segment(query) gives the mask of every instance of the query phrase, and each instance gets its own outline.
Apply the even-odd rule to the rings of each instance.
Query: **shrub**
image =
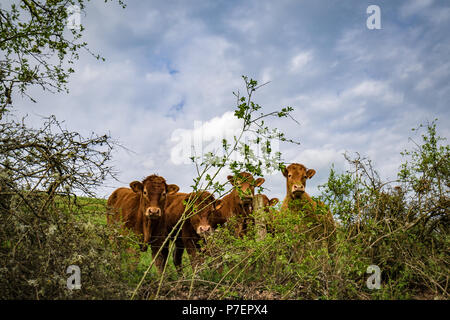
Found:
[[[200,268],[193,270],[186,263],[183,275],[175,281],[160,282],[158,298],[249,299],[445,299],[449,297],[447,286],[449,273],[448,186],[449,147],[436,144],[443,139],[437,137],[434,122],[426,127],[427,131],[417,149],[402,153],[409,157],[400,169],[397,185],[392,182],[383,182],[369,160],[364,158],[345,156],[352,169],[340,175],[332,166],[327,183],[321,186],[322,195],[314,200],[325,202],[314,210],[300,206],[295,209],[280,211],[279,207],[269,212],[253,213],[252,220],[264,221],[268,226],[268,232],[261,238],[261,224],[250,224],[244,237],[235,237],[233,219],[204,241],[202,249],[204,262]],[[335,237],[332,250],[325,245],[322,231],[313,232],[319,226],[328,209],[333,212],[336,223]],[[377,265],[381,271],[381,289],[368,289],[367,281],[370,276],[366,271],[370,265]]]
[[[104,216],[104,208],[95,214],[82,207],[76,193],[83,193],[93,196],[92,188],[99,185],[105,177],[113,173],[108,165],[113,144],[107,136],[95,136],[85,139],[77,133],[69,132],[61,127],[54,117],[50,117],[41,129],[28,128],[23,122],[12,121],[0,123],[0,294],[2,299],[57,299],[74,298],[83,299],[128,297],[128,285],[125,271],[128,265],[123,263],[122,248],[132,243],[130,237],[123,237],[114,230],[109,230],[105,225],[94,223],[85,216],[93,217]],[[65,271],[69,265],[77,265],[81,268],[82,290],[68,290],[66,283],[69,276]],[[111,242],[110,238],[117,238],[118,242]]]

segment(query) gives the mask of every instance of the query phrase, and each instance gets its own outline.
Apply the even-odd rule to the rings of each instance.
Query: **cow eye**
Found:
[[[147,191],[145,189],[143,193],[145,194],[143,195],[147,195]]]
[[[288,177],[291,178],[292,176],[292,174],[288,174]]]

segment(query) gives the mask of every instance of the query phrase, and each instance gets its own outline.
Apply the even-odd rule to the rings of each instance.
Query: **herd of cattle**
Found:
[[[209,191],[200,191],[189,193],[181,193],[178,186],[174,184],[167,184],[163,177],[155,175],[150,175],[142,181],[134,181],[130,183],[130,188],[118,188],[110,196],[107,203],[108,208],[107,221],[110,225],[118,223],[124,228],[132,230],[143,239],[141,250],[146,251],[149,244],[158,270],[162,271],[168,257],[169,249],[169,242],[164,240],[170,235],[175,244],[173,260],[178,271],[181,267],[183,253],[186,248],[192,263],[199,249],[199,240],[234,217],[238,221],[235,232],[236,236],[241,236],[245,233],[251,212],[255,188],[261,186],[265,181],[264,177],[256,179],[249,173],[243,172],[236,175],[226,177],[233,187],[230,193],[217,200]],[[315,173],[315,169],[307,169],[303,164],[293,163],[281,171],[286,179],[287,193],[280,210],[285,210],[293,200],[298,199],[305,200],[310,206],[314,210],[318,204],[305,192],[306,180],[312,178]],[[264,194],[263,199],[266,210],[279,202],[277,198],[270,199]],[[178,228],[181,224],[181,229],[176,237]],[[328,221],[333,220],[330,212]],[[181,223],[182,217],[189,217]]]

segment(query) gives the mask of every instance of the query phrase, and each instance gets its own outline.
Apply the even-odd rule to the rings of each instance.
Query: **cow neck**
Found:
[[[238,209],[237,212],[238,210],[240,214],[245,214],[246,212],[246,210],[243,204],[241,204],[241,199],[240,199],[238,191],[234,188],[233,187],[233,191],[229,194],[233,196],[232,200],[233,198],[234,209]]]
[[[312,199],[307,192],[304,192],[301,196],[299,200],[300,200],[300,204],[305,202],[309,202],[310,203],[315,207],[315,203]],[[292,194],[293,193],[289,193],[288,196],[288,200],[289,198],[288,204],[291,201],[295,200],[295,199]],[[314,208],[313,209],[314,211]]]
[[[138,205],[136,218],[135,222],[137,226],[139,226],[141,225],[144,218],[143,201],[143,195],[141,191],[138,195]]]
[[[288,199],[291,200],[295,200],[295,199],[293,195],[293,194],[288,192]],[[300,199],[303,199],[303,195],[302,195]]]
[[[144,214],[144,200],[143,196],[144,198],[143,192],[140,192],[139,195],[139,209],[138,209],[140,213]]]

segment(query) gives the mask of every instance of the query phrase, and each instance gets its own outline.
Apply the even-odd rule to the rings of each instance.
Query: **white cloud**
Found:
[[[362,97],[369,96],[377,96],[384,92],[386,89],[386,85],[383,83],[376,81],[365,81],[345,91],[343,95],[346,96],[364,96]]]
[[[183,191],[188,191],[195,173],[195,168],[182,152],[177,154],[174,150],[179,143],[190,145],[193,134],[201,132],[207,152],[221,146],[221,140],[240,126],[232,111],[236,101],[231,92],[244,89],[241,75],[253,76],[261,83],[272,81],[255,94],[256,101],[268,112],[287,105],[295,107],[294,117],[300,122],[300,126],[289,119],[273,119],[273,125],[283,130],[288,137],[301,141],[301,146],[282,144],[280,148],[286,161],[298,161],[318,171],[307,187],[312,194],[317,194],[317,185],[325,182],[332,162],[344,169],[343,150],[354,151],[371,156],[384,173],[393,176],[399,163],[398,152],[408,141],[409,130],[424,120],[438,118],[445,124],[450,116],[444,104],[449,100],[448,33],[429,19],[416,20],[421,13],[427,17],[440,9],[439,23],[446,23],[449,10],[434,8],[432,1],[414,1],[400,5],[392,2],[382,8],[383,33],[370,32],[363,24],[355,28],[354,19],[335,20],[336,15],[348,14],[345,6],[335,5],[337,12],[319,10],[313,2],[291,2],[282,4],[258,1],[230,5],[226,2],[207,2],[192,6],[183,1],[175,2],[159,1],[129,3],[126,9],[90,3],[85,16],[87,41],[94,50],[106,57],[105,63],[83,54],[69,83],[70,95],[33,94],[40,102],[36,105],[19,100],[21,113],[54,114],[65,121],[68,128],[80,131],[86,135],[93,131],[100,134],[108,132],[134,153],[119,149],[114,158],[120,182],[109,182],[98,193],[104,197],[114,188],[153,173],[161,174],[171,183],[177,183]],[[264,186],[270,189],[268,195],[282,198],[286,182],[280,172],[267,177]],[[396,24],[396,19],[387,19],[387,10],[408,19],[408,27]],[[311,28],[309,19],[298,19],[302,15],[320,22],[320,27]],[[219,181],[226,181],[226,171],[219,176]]]
[[[416,86],[415,89],[420,91],[425,90],[429,88],[433,85],[433,81],[429,78],[424,78],[419,81]]]
[[[98,80],[98,79],[101,74],[97,67],[93,67],[90,65],[86,65],[81,71],[81,78],[85,81],[89,82],[91,81]]]
[[[187,165],[192,164],[191,157],[201,156],[210,153],[214,156],[221,157],[225,156],[229,151],[225,151],[223,147],[223,141],[226,140],[229,146],[233,147],[235,143],[235,139],[240,138],[240,143],[245,143],[258,159],[264,159],[264,154],[261,149],[261,145],[257,145],[254,141],[257,137],[252,131],[242,132],[243,126],[243,121],[234,116],[234,112],[225,112],[222,116],[213,118],[205,122],[199,121],[194,121],[193,129],[177,129],[172,132],[169,143],[170,147],[170,160],[175,165]],[[242,161],[245,160],[237,149],[229,155],[229,160]],[[271,144],[273,154],[279,151],[279,144],[277,140],[273,140]],[[204,161],[206,157],[201,157],[200,162]],[[265,171],[268,175],[272,171]]]
[[[291,162],[295,162],[303,164],[308,168],[313,168],[317,171],[319,170],[315,168],[329,168],[332,163],[343,164],[343,159],[342,155],[346,151],[342,149],[338,150],[331,145],[325,145],[317,148],[306,149],[300,152],[298,156],[294,158]]]
[[[435,24],[442,24],[447,22],[450,21],[450,8],[448,7],[442,7],[432,10],[428,15],[429,21]]]
[[[170,140],[171,144],[172,144],[170,152],[170,160],[176,165],[192,163],[190,157],[204,154],[207,152],[212,152],[216,155],[220,150],[220,155],[223,155],[222,150],[222,140],[227,139],[230,144],[233,140],[233,137],[238,135],[239,131],[242,127],[242,122],[234,116],[232,112],[225,112],[222,116],[213,118],[205,122],[199,121],[194,121],[193,129],[181,129],[179,128],[172,132]]]
[[[159,10],[149,9],[141,13],[141,17],[137,19],[130,19],[129,23],[130,27],[134,34],[144,36],[157,31],[160,30],[160,26],[165,22],[163,20],[164,16]]]
[[[344,91],[343,96],[353,98],[357,97],[366,98],[375,98],[383,100],[385,103],[394,104],[400,104],[403,100],[403,95],[399,93],[393,92],[389,87],[387,83],[379,81],[367,80],[355,86]]]
[[[402,79],[406,79],[410,77],[416,76],[418,74],[423,71],[423,65],[420,63],[414,63],[410,64],[407,64],[401,68],[399,76]]]
[[[263,69],[261,77],[261,83],[266,83],[270,81],[272,81],[273,78],[272,71],[273,73],[272,68],[268,67],[267,67]]]
[[[313,54],[310,52],[301,52],[297,54],[291,59],[290,73],[291,72],[298,72],[302,70],[313,58]]]
[[[150,72],[145,74],[145,78],[149,84],[169,84],[171,80],[171,76],[170,73],[166,72],[157,71],[155,72]]]

